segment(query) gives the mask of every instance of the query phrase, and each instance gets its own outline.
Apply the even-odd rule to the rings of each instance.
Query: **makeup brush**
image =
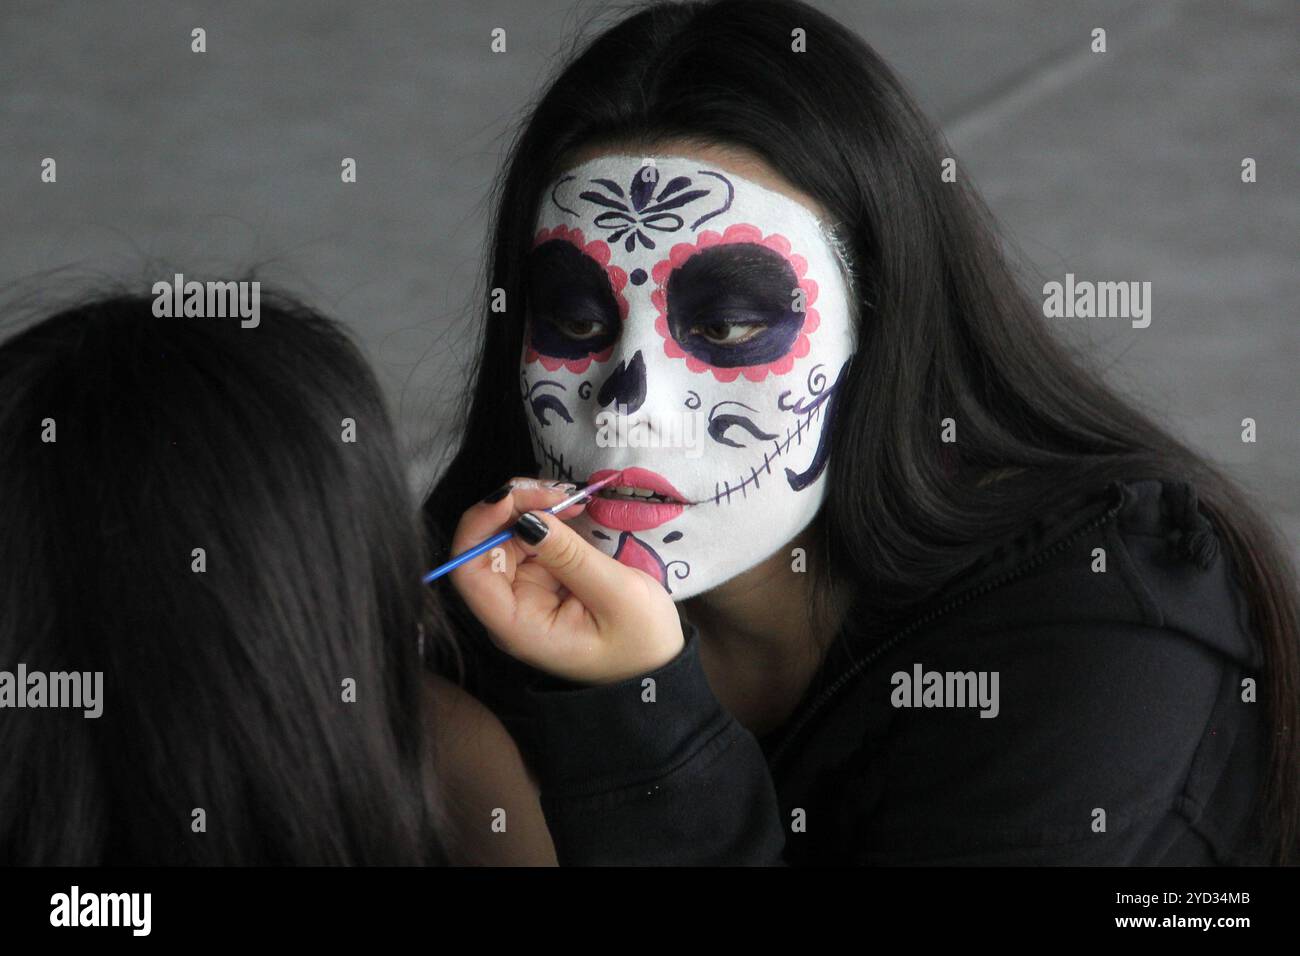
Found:
[[[422,579],[423,583],[429,583],[513,537],[514,531],[507,529],[496,534],[451,559],[447,562],[424,575]],[[547,509],[543,509],[545,513],[554,515],[584,500],[593,497],[596,491],[612,483],[622,475],[621,471],[587,485],[571,496]]]

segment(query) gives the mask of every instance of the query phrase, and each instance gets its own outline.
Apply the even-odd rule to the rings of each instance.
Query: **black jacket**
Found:
[[[1187,485],[1148,481],[1111,485],[1104,495],[1037,521],[917,611],[910,624],[861,646],[841,633],[793,716],[777,731],[758,740],[720,706],[702,672],[695,629],[687,624],[684,652],[653,674],[654,702],[646,702],[644,677],[602,687],[581,687],[526,669],[477,689],[513,732],[541,780],[542,802],[561,864],[1255,864],[1268,862],[1265,841],[1249,825],[1267,759],[1263,703],[1250,701],[1242,680],[1259,681],[1263,655],[1245,623],[1243,599],[1229,580],[1226,558]],[[926,702],[902,684],[917,673],[985,673],[985,706],[900,706]],[[961,704],[953,681],[948,704]]]

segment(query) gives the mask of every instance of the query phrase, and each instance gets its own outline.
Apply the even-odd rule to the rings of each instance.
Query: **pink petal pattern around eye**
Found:
[[[561,225],[540,230],[533,241],[532,248],[554,239],[567,241],[601,265],[605,272],[618,305],[620,322],[626,323],[630,306],[623,292],[628,282],[628,274],[624,269],[610,263],[611,249],[604,240],[586,241],[580,229]],[[613,344],[599,352],[593,352],[576,359],[567,359],[546,355],[539,352],[529,343],[525,355],[525,363],[539,362],[548,371],[554,372],[562,367],[575,374],[584,374],[593,362],[603,362],[609,359],[613,352]]]
[[[729,384],[742,375],[749,381],[760,382],[770,375],[783,375],[791,370],[796,359],[806,356],[810,350],[809,335],[819,327],[819,313],[812,307],[818,296],[818,283],[806,276],[808,265],[804,256],[792,253],[789,241],[780,234],[764,235],[761,229],[753,224],[739,223],[728,227],[722,234],[708,229],[698,235],[695,243],[677,243],[671,249],[668,256],[653,267],[652,276],[655,286],[650,298],[656,309],[655,329],[664,341],[664,352],[669,358],[684,359],[689,370],[698,373],[711,372],[717,381]],[[666,284],[671,273],[694,255],[709,247],[736,243],[748,243],[762,245],[778,253],[789,262],[799,280],[799,287],[804,291],[806,310],[800,331],[786,354],[772,362],[755,365],[724,368],[713,366],[684,351],[671,336],[667,321]]]

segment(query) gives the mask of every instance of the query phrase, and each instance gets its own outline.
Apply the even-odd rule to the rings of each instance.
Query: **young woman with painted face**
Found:
[[[724,2],[651,5],[599,36],[561,71],[526,122],[504,171],[487,284],[504,292],[505,311],[489,311],[458,453],[425,505],[436,544],[458,551],[534,507],[509,490],[471,502],[512,475],[587,481],[621,468],[624,477],[567,526],[546,515],[526,520],[495,564],[486,557],[452,574],[453,617],[473,650],[476,686],[545,771],[541,801],[564,862],[1011,863],[1195,864],[1277,862],[1294,852],[1299,808],[1297,599],[1288,557],[1265,521],[1229,480],[1066,355],[1004,259],[981,201],[966,184],[941,181],[942,141],[883,62],[855,35],[803,3]],[[808,53],[791,52],[793,30],[806,30]]]

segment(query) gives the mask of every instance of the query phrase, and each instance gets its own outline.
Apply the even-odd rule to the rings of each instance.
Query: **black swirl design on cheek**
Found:
[[[543,386],[547,386],[564,390],[565,386],[560,382],[553,380],[540,380],[532,385],[525,394],[525,399],[528,403],[534,417],[543,428],[551,424],[546,415],[546,411],[553,411],[567,423],[572,424],[573,419],[563,402],[558,396],[551,394],[544,394],[533,397],[533,393]]]
[[[718,443],[738,448],[746,447],[726,437],[725,432],[733,426],[741,427],[754,438],[764,440],[774,439],[777,435],[762,431],[749,417],[738,414],[718,414],[718,409],[726,405],[736,405],[754,412],[752,407],[736,401],[725,401],[717,404],[710,412],[707,430],[711,438]]]
[[[732,426],[738,426],[748,431],[750,435],[757,439],[768,440],[775,438],[776,434],[763,432],[752,420],[744,416],[724,414],[717,416],[709,422],[708,429],[710,436],[719,443],[738,448],[745,447],[739,443],[725,437],[725,431]]]
[[[793,411],[797,414],[805,414],[812,406],[811,399],[821,395],[825,388],[827,380],[825,374],[820,370],[824,367],[819,363],[810,369],[806,384],[809,392],[809,396],[801,398],[793,403],[787,402],[787,398],[792,392],[788,390],[783,391],[778,395],[777,404],[781,410]]]
[[[563,403],[556,395],[545,394],[531,400],[531,409],[534,416],[543,428],[551,423],[544,414],[548,411],[553,411],[567,423],[572,425],[573,419]]]
[[[666,571],[671,570],[674,578],[677,580],[683,580],[690,576],[691,568],[689,563],[681,559],[675,559],[668,562],[665,566]],[[678,565],[682,565],[680,569],[674,567]],[[670,587],[669,592],[671,595],[672,591]]]

